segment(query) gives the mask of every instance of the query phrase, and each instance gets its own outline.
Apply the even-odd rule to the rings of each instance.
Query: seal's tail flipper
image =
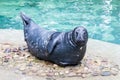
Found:
[[[31,18],[29,18],[29,17],[25,15],[26,14],[22,12],[21,11],[20,16],[22,19],[24,26],[26,26],[30,24],[31,20]]]

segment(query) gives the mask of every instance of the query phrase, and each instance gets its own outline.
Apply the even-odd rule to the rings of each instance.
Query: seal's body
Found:
[[[62,32],[50,31],[42,28],[37,25],[37,24],[24,14],[22,13],[21,12],[21,17],[23,21],[24,27],[24,34],[25,40],[28,46],[28,48],[31,54],[35,56],[40,59],[50,61],[57,64],[61,66],[75,65],[77,64],[81,61],[84,56],[86,49],[86,44],[88,39],[88,35],[87,30],[83,27],[78,27],[71,31],[67,32]]]

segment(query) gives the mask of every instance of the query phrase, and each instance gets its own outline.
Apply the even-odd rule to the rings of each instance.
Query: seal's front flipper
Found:
[[[20,16],[22,19],[24,26],[28,26],[30,24],[31,20],[30,18],[23,13],[21,11]]]
[[[52,34],[51,38],[47,46],[48,55],[49,54],[50,54],[54,51],[55,47],[59,44],[59,36],[60,32],[54,32],[56,33]]]
[[[62,62],[58,62],[60,63],[55,63],[62,67],[70,66],[74,66],[78,64],[79,63],[72,63]]]
[[[55,48],[58,44],[58,40],[55,39],[55,40],[49,42],[47,46],[48,55],[49,54],[51,54],[54,50]]]

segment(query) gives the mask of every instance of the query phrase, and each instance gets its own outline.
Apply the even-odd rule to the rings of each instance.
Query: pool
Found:
[[[68,31],[78,26],[82,26],[86,27],[89,33],[89,37],[91,38],[109,42],[117,44],[120,44],[120,0],[8,0],[0,0],[0,29],[23,29],[22,21],[19,16],[20,11],[21,12],[25,12],[28,15],[38,24],[42,27],[53,30],[62,31]]]

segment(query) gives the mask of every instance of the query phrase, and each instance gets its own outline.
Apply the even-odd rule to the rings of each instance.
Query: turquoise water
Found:
[[[82,26],[86,27],[89,33],[89,37],[91,38],[109,42],[120,44],[120,0],[8,0],[0,0],[0,28],[3,29],[23,29],[22,21],[21,20],[19,16],[19,14],[21,11],[26,13],[28,15],[38,24],[42,27],[53,30],[64,31],[72,30],[74,28],[78,26]]]

